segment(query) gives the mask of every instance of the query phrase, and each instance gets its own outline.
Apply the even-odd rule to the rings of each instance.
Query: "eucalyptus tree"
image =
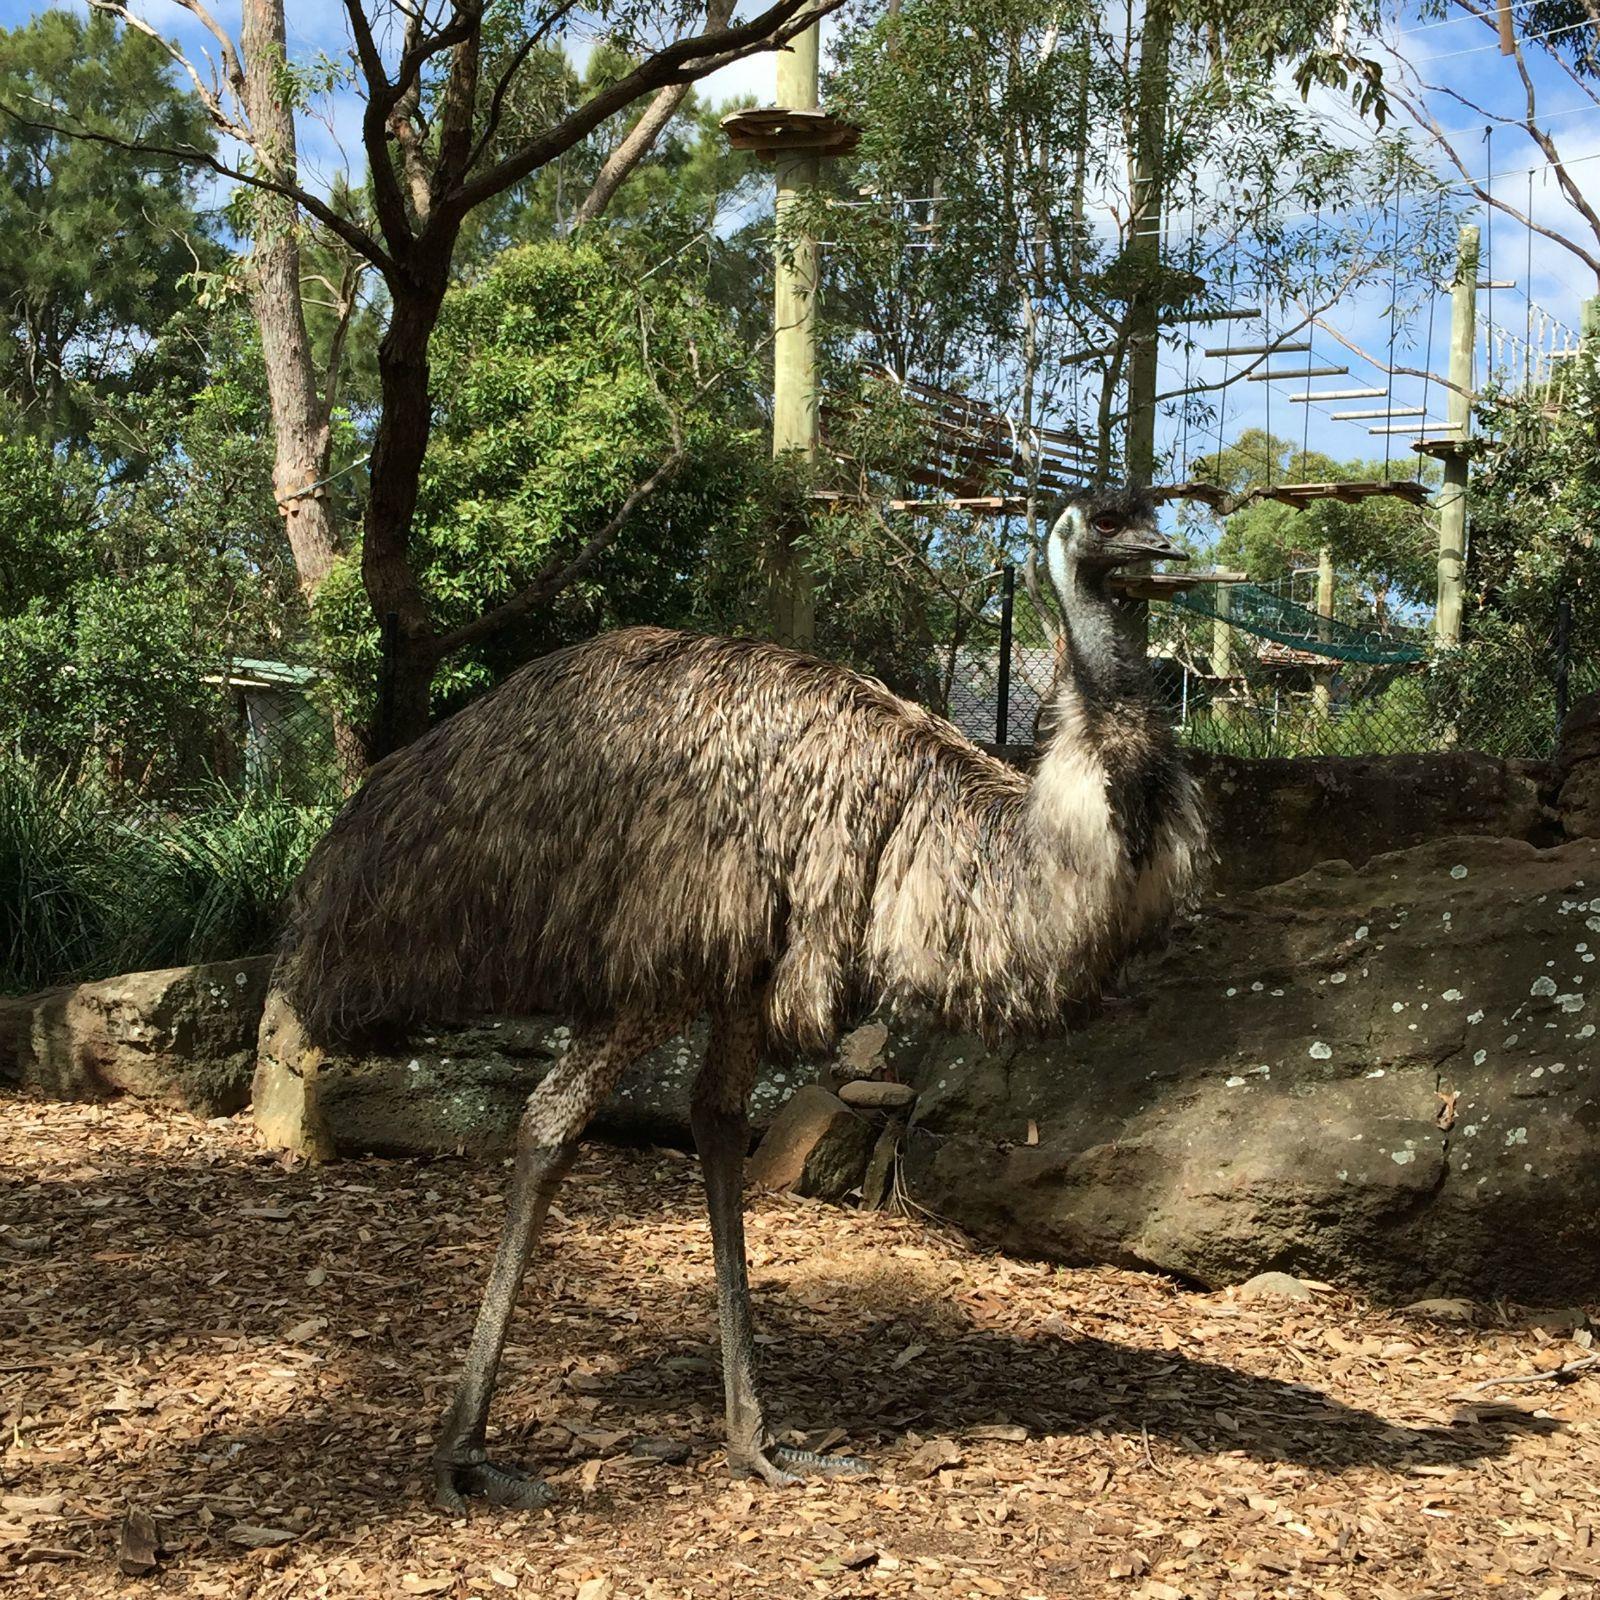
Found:
[[[288,53],[284,0],[243,0],[237,36],[198,0],[172,0],[209,34],[215,70],[163,37],[142,6],[95,0],[93,5],[163,43],[204,104],[215,127],[246,154],[237,161],[194,142],[133,137],[61,107],[8,107],[17,120],[203,165],[248,190],[255,200],[253,298],[267,363],[279,452],[277,489],[304,582],[313,590],[331,567],[338,547],[324,508],[331,372],[319,372],[310,346],[297,250],[307,220],[343,246],[353,267],[381,278],[386,324],[378,349],[376,414],[361,539],[363,588],[376,618],[393,618],[385,743],[405,742],[427,726],[432,679],[458,634],[432,616],[412,544],[412,525],[432,421],[428,348],[470,216],[657,92],[691,82],[748,55],[780,47],[836,6],[840,0],[775,0],[743,21],[697,28],[699,6],[618,0],[577,13],[563,0],[446,0],[414,6],[399,0],[344,0],[354,66],[331,60],[292,62]],[[527,70],[552,42],[588,43],[599,37],[619,43],[633,64],[565,109],[521,123],[511,117]],[[337,193],[311,182],[299,158],[296,117],[319,87],[351,89],[362,101],[361,140],[366,169]],[[669,480],[682,461],[675,451],[637,486],[646,498]],[[491,631],[524,615],[512,596],[483,625]]]
[[[1281,82],[1288,65],[1305,86],[1334,84],[1377,111],[1372,67],[1332,37],[1322,8],[1145,4],[1114,15],[1077,0],[921,0],[886,14],[851,13],[830,90],[837,109],[864,125],[857,156],[828,202],[826,297],[833,321],[833,357],[880,362],[902,376],[982,388],[1017,420],[1020,453],[1033,471],[1041,425],[1081,429],[1089,472],[1151,471],[1129,423],[1149,422],[1158,406],[1199,426],[1220,388],[1186,380],[1169,394],[1153,393],[1158,340],[1182,357],[1204,315],[1266,300],[1277,341],[1299,330],[1352,286],[1377,276],[1398,288],[1423,276],[1415,232],[1374,230],[1361,208],[1375,195],[1428,182],[1398,139],[1342,143]],[[1261,366],[1261,356],[1235,363],[1225,381],[1236,383]]]
[[[1458,21],[1445,51],[1412,53],[1402,35],[1385,34],[1388,99],[1406,114],[1476,202],[1558,245],[1584,272],[1591,295],[1600,289],[1600,193],[1585,164],[1592,159],[1588,130],[1600,106],[1600,9],[1590,0],[1532,0],[1524,6],[1489,6],[1473,0],[1430,0],[1420,10],[1430,23]],[[1589,114],[1575,122],[1567,120],[1575,111]],[[1526,187],[1519,181],[1527,162]],[[1541,177],[1536,200],[1534,178]],[[1436,52],[1442,65],[1430,64]]]
[[[0,385],[9,424],[52,442],[83,447],[98,428],[102,446],[119,449],[108,427],[127,422],[126,407],[165,384],[199,382],[203,344],[186,279],[219,260],[215,221],[205,213],[197,172],[173,159],[81,143],[57,132],[0,119]],[[22,106],[51,98],[75,119],[90,119],[130,140],[144,133],[161,142],[211,149],[209,127],[199,102],[170,80],[165,54],[147,38],[122,32],[108,19],[51,10],[12,30],[0,30],[0,100]]]

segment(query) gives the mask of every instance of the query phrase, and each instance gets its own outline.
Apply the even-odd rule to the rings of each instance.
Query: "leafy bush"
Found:
[[[15,992],[121,972],[256,954],[269,949],[279,929],[279,904],[308,853],[331,819],[332,807],[293,803],[273,793],[240,794],[220,786],[194,797],[194,808],[181,815],[154,808],[121,810],[105,788],[46,776],[25,761],[0,759],[0,990]]]

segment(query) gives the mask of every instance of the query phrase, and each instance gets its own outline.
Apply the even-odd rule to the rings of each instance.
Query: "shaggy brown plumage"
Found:
[[[609,635],[538,661],[374,771],[304,871],[279,979],[313,1039],[329,1043],[366,1027],[494,1010],[559,1010],[581,1024],[570,1046],[530,1096],[521,1119],[504,1231],[434,1461],[435,1503],[459,1515],[469,1494],[526,1510],[546,1502],[547,1487],[488,1457],[485,1432],[496,1373],[532,1245],[587,1122],[626,1066],[706,1009],[712,1021],[689,1116],[706,1183],[717,1280],[729,1466],[781,1486],[801,1475],[860,1470],[861,1462],[795,1450],[769,1437],[758,1390],[741,1203],[748,1097],[763,1049],[822,1050],[868,1002],[918,1000],[949,1026],[992,1032],[1049,1029],[1100,987],[1120,958],[1165,920],[1194,875],[1203,838],[1194,791],[1163,720],[1149,705],[1143,659],[1120,639],[1106,578],[1120,564],[1180,553],[1157,532],[1153,506],[1138,496],[1083,494],[1068,503],[1045,544],[1067,645],[1049,745],[1032,780],[981,752],[948,723],[853,672],[771,645],[642,628]]]
[[[383,1024],[491,1011],[554,1011],[588,1022],[744,996],[767,973],[769,1046],[821,1050],[866,1006],[885,999],[923,1003],[946,1025],[988,1033],[1050,1030],[1074,1002],[1096,993],[1120,959],[1188,891],[1203,844],[1194,793],[1163,720],[1140,702],[1061,691],[1054,738],[1032,780],[974,746],[949,723],[855,672],[773,645],[640,627],[600,637],[535,662],[377,768],[316,851],[299,884],[280,978],[312,1037],[329,1042]]]

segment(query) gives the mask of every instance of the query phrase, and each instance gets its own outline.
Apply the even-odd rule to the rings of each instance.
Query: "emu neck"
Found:
[[[1057,579],[1065,633],[1066,668],[1061,689],[1091,703],[1138,698],[1144,693],[1147,675],[1144,661],[1136,656],[1118,629],[1117,604],[1106,588],[1108,571],[1083,567],[1071,561]]]

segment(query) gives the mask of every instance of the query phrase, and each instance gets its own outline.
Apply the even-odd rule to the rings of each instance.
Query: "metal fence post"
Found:
[[[1555,730],[1558,743],[1569,708],[1571,653],[1571,628],[1572,610],[1570,597],[1563,593],[1558,599],[1554,646],[1555,682]]]
[[[1001,606],[998,665],[997,670],[996,743],[1003,748],[1009,741],[1009,705],[1012,659],[1015,567],[1007,563],[1002,569]]]
[[[393,744],[395,671],[398,648],[398,613],[391,611],[385,615],[381,631],[380,658],[376,715],[376,725],[374,731],[374,755],[378,760],[390,753]]]

